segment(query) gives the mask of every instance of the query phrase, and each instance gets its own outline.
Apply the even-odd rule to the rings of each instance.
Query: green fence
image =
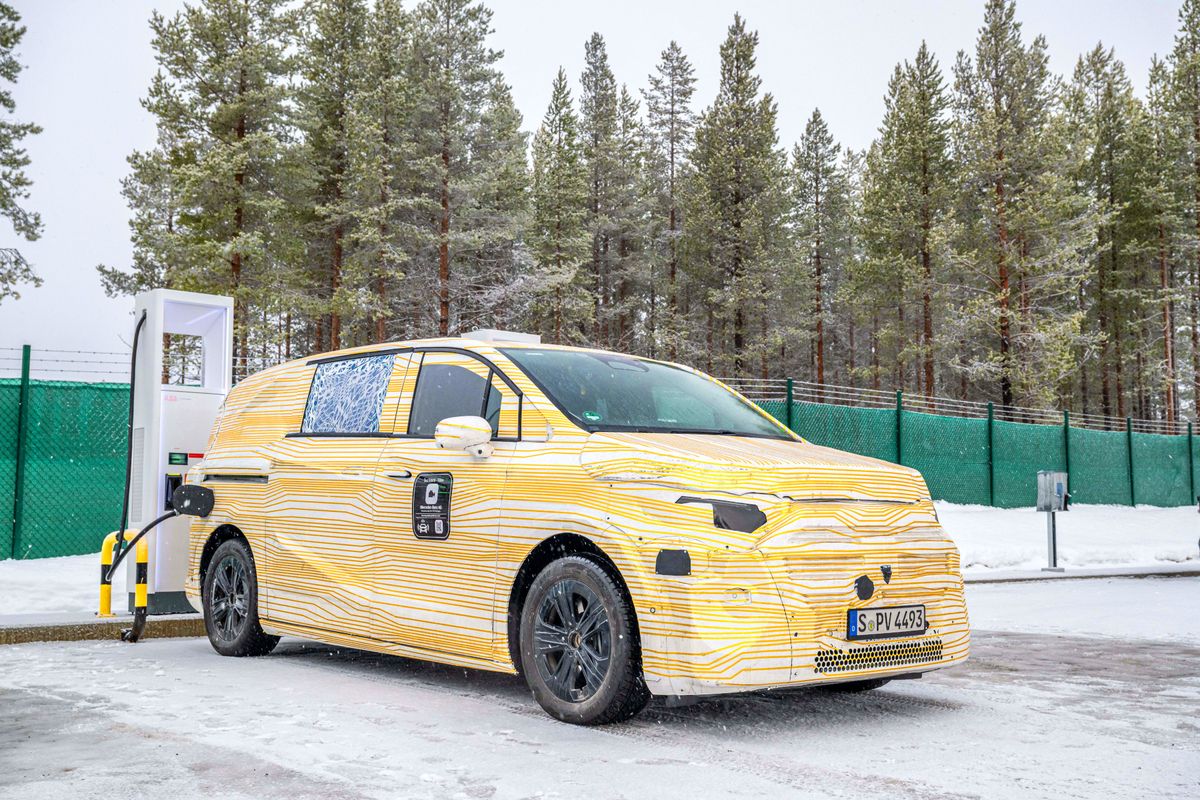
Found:
[[[899,399],[895,409],[864,408],[795,401],[789,418],[786,401],[761,400],[759,405],[811,442],[914,467],[923,474],[934,498],[956,503],[989,505],[1008,508],[1034,506],[1036,498],[1036,473],[1041,470],[1068,471],[1072,499],[1074,503],[1169,506],[1181,506],[1196,503],[1197,473],[1200,468],[1200,448],[1189,422],[1186,434],[1172,435],[1135,432],[1128,423],[1125,431],[1099,431],[1071,426],[1065,414],[1061,425],[1031,424],[993,419],[937,415],[906,409]]]
[[[0,518],[10,525],[0,524],[0,559],[49,557],[95,552],[103,535],[117,527],[124,479],[128,400],[127,384],[29,380],[0,378]]]
[[[939,415],[907,409],[899,396],[895,408],[864,408],[808,401],[788,401],[758,400],[766,410],[812,442],[910,466],[922,472],[935,499],[1003,507],[1033,507],[1036,493],[1035,476],[1039,470],[1068,470],[1074,503],[1176,506],[1194,503],[1200,449],[1189,424],[1185,435],[1096,430],[1063,425],[1028,424],[995,419]],[[59,556],[94,552],[103,534],[116,528],[124,476],[128,388],[127,384],[29,380],[27,354],[23,379],[0,379],[0,522],[0,553],[0,559]]]

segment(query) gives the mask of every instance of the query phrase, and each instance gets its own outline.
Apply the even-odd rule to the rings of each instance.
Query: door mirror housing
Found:
[[[437,424],[434,435],[435,442],[439,448],[451,450],[462,450],[480,458],[486,458],[492,454],[493,448],[491,444],[492,432],[491,425],[481,416],[459,416],[444,419]]]

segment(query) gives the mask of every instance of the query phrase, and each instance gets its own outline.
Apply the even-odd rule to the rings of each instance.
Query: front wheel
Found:
[[[521,613],[520,637],[522,669],[533,695],[545,711],[559,720],[576,724],[593,725],[622,721],[639,713],[651,698],[642,676],[633,609],[613,580],[593,561],[573,555],[551,563],[534,580]]]
[[[257,604],[257,580],[254,562],[248,546],[242,539],[231,539],[221,544],[214,554],[204,578],[202,594],[205,628],[211,644],[218,653],[227,656],[256,656],[269,654],[279,641],[279,637],[266,634],[260,627]]]

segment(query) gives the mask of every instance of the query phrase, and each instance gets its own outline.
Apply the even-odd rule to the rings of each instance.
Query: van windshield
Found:
[[[585,430],[730,435],[789,439],[785,433],[738,396],[705,377],[673,366],[618,354],[529,348],[506,348],[501,351],[528,375],[559,409]]]

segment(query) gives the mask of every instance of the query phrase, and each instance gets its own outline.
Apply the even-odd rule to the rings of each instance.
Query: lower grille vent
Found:
[[[824,674],[851,671],[857,671],[936,662],[942,659],[943,645],[941,639],[925,639],[911,642],[869,645],[850,649],[824,649],[817,652],[814,664],[815,672]]]

